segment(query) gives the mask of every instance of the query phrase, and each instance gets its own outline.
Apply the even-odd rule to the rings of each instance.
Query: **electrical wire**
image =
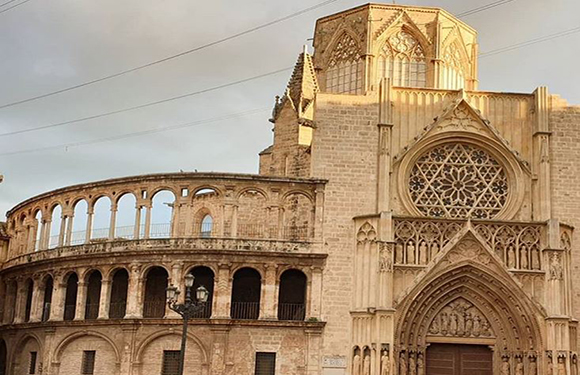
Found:
[[[103,113],[67,121],[40,126],[32,128],[24,129],[0,134],[0,137],[10,136],[13,135],[27,133],[35,131],[59,127],[66,125],[100,118],[116,114],[127,112],[152,106],[177,100],[202,94],[241,84],[258,79],[278,74],[292,69],[294,67],[288,67],[270,72],[217,86],[177,96],[143,104]]]
[[[0,14],[4,13],[8,11],[31,1],[32,0],[25,0],[21,2],[10,7],[4,9],[0,11]],[[7,2],[9,3],[5,3],[4,5],[6,5],[11,2]]]
[[[2,7],[12,3],[16,1],[19,1],[17,0],[10,0],[4,3],[0,4],[0,7]]]
[[[113,74],[105,76],[79,84],[62,89],[9,103],[0,105],[0,109],[2,109],[52,96],[115,78],[169,61],[194,53],[199,51],[240,37],[290,19],[338,1],[339,0],[327,0],[320,3],[266,23],[259,25],[238,33],[207,43],[173,55]],[[24,0],[26,2],[31,0]]]
[[[515,1],[516,0],[500,0],[469,10],[468,10],[462,13],[457,14],[456,17],[461,18],[474,14],[487,10]]]
[[[62,148],[65,148],[66,152],[70,148],[82,146],[99,143],[108,142],[152,134],[168,131],[170,131],[217,122],[259,113],[261,113],[271,110],[268,108],[260,108],[236,113],[224,116],[202,120],[195,121],[177,125],[169,126],[153,129],[128,133],[116,136],[107,137],[91,140],[67,143],[51,146],[8,152],[0,153],[0,156],[6,156],[17,155],[41,151],[45,151]]]

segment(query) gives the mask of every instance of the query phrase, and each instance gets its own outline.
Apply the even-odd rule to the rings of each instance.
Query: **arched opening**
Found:
[[[50,317],[50,313],[52,300],[53,288],[54,286],[53,279],[50,275],[45,279],[44,286],[44,292],[42,308],[43,309],[42,314],[42,322],[48,321]]]
[[[109,309],[109,317],[112,319],[120,319],[125,317],[126,311],[129,276],[127,270],[123,269],[118,269],[114,274],[112,279],[111,292],[110,304]]]
[[[163,267],[154,267],[149,270],[146,277],[144,298],[143,313],[143,318],[162,318],[165,316],[166,302],[166,289],[168,285],[168,273]]]
[[[299,241],[300,240],[306,240],[310,237],[313,212],[313,205],[309,198],[303,194],[295,193],[286,197],[284,204],[284,238],[286,239]]]
[[[362,94],[363,70],[364,61],[362,58],[357,42],[345,32],[336,43],[328,62],[328,68],[326,72],[326,91],[331,93],[350,94]]]
[[[249,238],[265,238],[268,233],[268,202],[265,195],[259,191],[251,189],[245,191],[239,196],[237,214],[237,233],[238,237]]]
[[[208,238],[212,237],[213,225],[213,219],[211,215],[207,214],[203,217],[203,218],[201,222],[200,233],[202,238]]]
[[[283,272],[280,278],[278,305],[278,320],[291,320],[302,321],[305,319],[306,305],[306,291],[307,279],[305,274],[298,270],[293,269]]]
[[[194,317],[197,318],[210,318],[212,311],[213,296],[214,286],[214,273],[209,267],[200,266],[192,269],[189,273],[194,276],[194,284],[192,290],[192,294],[201,286],[205,287],[209,293],[208,299],[203,310],[197,313]]]
[[[391,78],[393,86],[422,87],[426,87],[426,81],[427,65],[424,51],[418,40],[408,32],[401,30],[390,36],[381,49],[378,59],[378,71],[379,79],[384,78]]]
[[[2,339],[0,339],[0,375],[6,375],[7,359],[7,349],[5,341]]]
[[[175,199],[175,195],[169,190],[163,190],[156,193],[155,194],[152,199],[151,220],[151,225],[149,234],[150,238],[167,238],[171,236],[171,232],[173,219],[173,211]]]
[[[109,237],[109,233],[111,213],[111,200],[107,196],[102,196],[95,201],[93,209],[94,214],[93,219],[93,226],[91,234],[91,240],[107,239]]]
[[[82,244],[86,242],[87,228],[87,220],[88,204],[86,200],[83,199],[76,202],[74,206],[74,213],[72,229],[70,245],[77,245]]]
[[[69,275],[69,276],[66,282],[65,302],[64,311],[64,315],[63,319],[67,321],[72,320],[75,318],[77,298],[78,284],[78,277],[75,272]]]
[[[100,302],[101,287],[102,281],[102,274],[96,270],[91,272],[88,278],[87,291],[85,307],[85,319],[90,320],[98,318]]]
[[[26,281],[26,290],[25,311],[24,321],[29,322],[31,317],[32,305],[33,296],[34,288],[34,283],[31,278]]]
[[[57,247],[59,244],[61,231],[62,213],[62,209],[60,205],[56,205],[53,209],[51,215],[51,220],[48,247],[50,249]]]
[[[118,200],[117,205],[115,236],[117,238],[130,239],[134,239],[135,229],[136,203],[136,199],[134,195],[130,193],[126,193]]]
[[[242,268],[234,274],[232,290],[230,318],[237,319],[258,319],[260,306],[261,292],[261,276],[257,270],[250,268]]]
[[[37,251],[41,249],[41,245],[42,225],[42,214],[41,210],[37,210],[35,216],[35,226],[34,247],[34,251]]]

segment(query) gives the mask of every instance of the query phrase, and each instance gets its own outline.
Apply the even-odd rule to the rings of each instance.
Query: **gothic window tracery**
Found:
[[[345,33],[339,40],[336,45],[329,60],[328,69],[326,73],[326,90],[331,93],[356,94],[362,93],[363,60],[356,41],[349,35]]]
[[[420,156],[411,170],[408,182],[408,187],[411,199],[417,209],[424,215],[434,217],[493,219],[502,209],[505,205],[510,191],[506,172],[502,165],[491,155],[484,150],[471,144],[461,143],[446,143],[432,148]]]
[[[401,30],[388,38],[388,39],[381,49],[378,61],[378,70],[379,78],[391,78],[394,86],[401,86],[422,87],[426,87],[426,77],[427,65],[424,51],[419,41],[406,31]]]
[[[447,89],[461,89],[465,87],[465,79],[463,59],[459,49],[456,43],[450,43],[446,48],[444,54],[445,67],[444,68],[444,79],[447,83]]]

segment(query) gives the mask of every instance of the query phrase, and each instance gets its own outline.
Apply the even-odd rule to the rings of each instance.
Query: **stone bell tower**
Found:
[[[460,89],[473,90],[477,89],[477,58],[478,49],[475,30],[442,9],[381,4],[367,4],[350,10],[319,19],[316,25],[314,44],[315,50],[314,59],[322,92],[335,93],[362,94],[377,90],[379,81],[383,78],[391,78],[394,86],[406,86],[441,89]]]

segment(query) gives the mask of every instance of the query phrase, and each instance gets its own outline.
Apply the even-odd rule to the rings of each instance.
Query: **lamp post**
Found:
[[[178,373],[179,375],[183,375],[185,354],[188,325],[188,321],[197,313],[203,310],[208,299],[209,292],[203,285],[196,289],[195,300],[191,299],[191,292],[194,282],[194,276],[190,274],[185,276],[185,285],[186,289],[185,300],[183,304],[177,302],[180,292],[177,287],[171,285],[166,290],[167,303],[169,308],[183,317],[183,328],[179,362]]]

